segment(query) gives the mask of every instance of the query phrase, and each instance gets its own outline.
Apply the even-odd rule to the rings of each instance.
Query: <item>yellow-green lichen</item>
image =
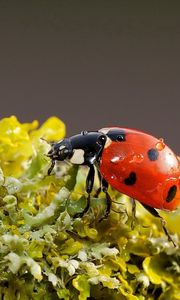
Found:
[[[167,221],[167,226],[178,246],[176,248],[168,240],[162,229],[160,222],[153,217],[138,204],[138,220],[134,221],[134,226],[132,230],[132,219],[130,211],[130,202],[127,196],[122,195],[110,188],[111,198],[120,204],[112,203],[113,208],[108,219],[98,223],[103,215],[105,208],[105,200],[103,192],[98,199],[92,197],[90,211],[82,218],[74,218],[75,214],[82,211],[86,204],[85,185],[86,168],[80,168],[62,163],[56,167],[52,175],[46,176],[51,161],[46,155],[49,150],[49,146],[47,142],[59,140],[65,136],[65,126],[62,121],[55,117],[51,117],[38,129],[38,121],[22,124],[13,116],[0,120],[0,234],[0,299],[47,300],[51,299],[78,300],[96,300],[100,299],[125,300],[143,300],[160,299],[176,300],[180,299],[180,273],[179,228],[180,216],[179,211],[172,213],[161,213]]]

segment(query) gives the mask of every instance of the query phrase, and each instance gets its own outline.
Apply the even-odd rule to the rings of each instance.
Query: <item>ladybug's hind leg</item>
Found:
[[[168,240],[172,242],[175,248],[177,246],[173,239],[171,237],[166,227],[166,222],[159,214],[156,210],[156,209],[147,205],[141,203],[145,209],[149,212],[154,216],[158,218],[160,218],[162,226],[163,229],[168,238]]]
[[[131,198],[132,204],[132,220],[131,225],[132,231],[135,227],[135,222],[137,218],[136,217],[136,203],[135,199]]]

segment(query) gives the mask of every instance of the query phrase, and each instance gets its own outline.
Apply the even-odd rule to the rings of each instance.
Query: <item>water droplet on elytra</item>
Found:
[[[162,138],[160,138],[158,142],[156,144],[156,146],[155,146],[158,151],[162,151],[165,147],[164,139]]]
[[[119,162],[120,158],[117,156],[116,156],[111,159],[111,163],[117,164]]]
[[[111,179],[115,180],[117,178],[115,177],[117,176],[113,175],[112,174]]]
[[[132,161],[137,163],[141,163],[142,162],[144,158],[143,154],[136,154],[133,156],[133,160]]]

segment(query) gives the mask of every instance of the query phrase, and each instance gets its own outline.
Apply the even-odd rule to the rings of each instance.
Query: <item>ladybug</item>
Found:
[[[178,158],[170,148],[164,143],[163,139],[159,139],[147,133],[135,129],[116,127],[109,127],[94,131],[83,131],[79,134],[70,137],[53,144],[48,154],[52,161],[51,166],[47,173],[50,174],[55,165],[55,161],[60,161],[69,160],[72,164],[85,165],[89,167],[89,171],[86,179],[87,205],[82,213],[76,215],[81,216],[88,211],[90,204],[90,195],[92,191],[94,183],[95,168],[97,168],[100,180],[100,187],[97,192],[96,197],[102,189],[106,196],[107,206],[104,218],[108,216],[111,206],[111,199],[108,193],[108,185],[110,185],[118,191],[127,195],[133,199],[137,200],[151,213],[155,216],[161,218],[162,222],[163,228],[169,239],[173,242],[165,226],[165,221],[155,209],[167,210],[171,211],[176,209],[180,204],[180,164]],[[133,210],[135,210],[135,201]]]

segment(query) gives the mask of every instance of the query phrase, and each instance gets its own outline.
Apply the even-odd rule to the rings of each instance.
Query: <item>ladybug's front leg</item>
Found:
[[[104,178],[102,180],[102,189],[106,196],[106,210],[104,216],[98,221],[101,222],[103,220],[108,218],[111,208],[111,204],[112,202],[111,198],[108,192],[107,193],[108,188],[108,184]]]
[[[100,172],[99,171],[98,169],[98,173],[99,183],[100,185],[96,192],[95,191],[94,198],[98,198],[98,197],[102,190],[102,177]]]
[[[89,210],[90,204],[90,195],[92,191],[94,183],[95,170],[93,165],[89,165],[89,170],[86,180],[86,192],[88,193],[86,206],[82,212],[80,213],[75,214],[75,218],[79,217],[83,217],[85,213]]]

